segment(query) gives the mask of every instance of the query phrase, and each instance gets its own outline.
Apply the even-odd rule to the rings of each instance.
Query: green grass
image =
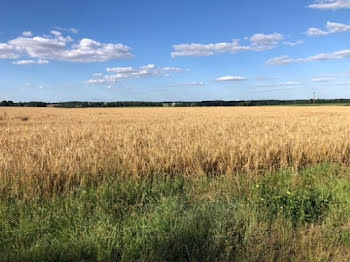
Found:
[[[173,178],[156,178],[152,180],[132,180],[112,179],[99,184],[77,188],[72,192],[44,199],[30,200],[15,198],[4,193],[0,194],[0,261],[350,261],[350,169],[329,165],[320,165],[297,172],[293,171],[286,171],[258,176],[238,175],[210,178],[206,177],[186,178],[180,176]]]

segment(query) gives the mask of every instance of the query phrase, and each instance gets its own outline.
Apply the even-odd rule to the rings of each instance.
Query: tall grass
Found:
[[[297,169],[309,165],[325,162],[349,164],[350,158],[350,107],[261,107],[259,108],[212,108],[92,109],[56,109],[22,108],[0,109],[7,114],[6,120],[1,122],[0,137],[0,179],[5,190],[12,194],[19,194],[24,186],[26,194],[33,195],[51,194],[68,190],[80,184],[97,182],[111,175],[127,177],[173,176],[180,174],[186,176],[231,174],[239,172],[248,173],[271,172],[284,168],[292,167]],[[22,121],[18,118],[24,115],[31,121]]]
[[[0,261],[350,261],[350,143],[349,139],[350,107],[268,107],[259,108],[76,109],[0,108],[0,115],[4,116],[0,121]]]
[[[205,176],[186,178],[182,176],[147,179],[116,179],[108,180],[93,186],[82,186],[67,194],[46,199],[16,200],[8,196],[1,195],[0,214],[0,261],[254,261],[350,261],[350,170],[338,166],[322,165],[298,172],[288,171],[254,177],[246,176],[226,176],[210,178]]]

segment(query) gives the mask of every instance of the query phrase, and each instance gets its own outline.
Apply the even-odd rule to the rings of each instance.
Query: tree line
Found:
[[[298,105],[321,104],[350,104],[350,99],[308,99],[306,100],[262,100],[240,101],[224,101],[220,100],[208,101],[179,101],[175,102],[171,101],[159,102],[133,101],[104,102],[96,102],[74,101],[67,102],[49,103],[37,101],[25,102],[21,102],[5,101],[0,102],[0,106],[29,107],[47,107],[70,108],[79,108],[102,107],[190,107],[213,106],[257,106],[280,105]]]

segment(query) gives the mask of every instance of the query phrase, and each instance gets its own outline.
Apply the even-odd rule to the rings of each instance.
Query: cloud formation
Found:
[[[221,82],[228,82],[243,81],[248,80],[247,78],[240,76],[222,76],[224,77],[220,77],[216,79],[216,81]]]
[[[167,76],[171,73],[177,73],[189,71],[188,69],[183,69],[175,67],[165,67],[159,68],[152,64],[141,66],[139,68],[127,67],[120,67],[106,68],[106,72],[111,73],[106,75],[101,73],[97,73],[93,74],[93,78],[85,82],[92,85],[115,84],[124,79],[135,79],[149,77],[163,76]]]
[[[239,40],[236,39],[231,42],[214,43],[206,44],[195,43],[185,44],[181,44],[173,45],[174,51],[170,53],[172,58],[183,56],[209,56],[218,54],[223,53],[228,53],[233,54],[244,51],[263,51],[272,49],[276,48],[283,39],[283,35],[278,33],[268,34],[264,34],[260,33],[254,35],[248,39],[250,43],[247,45],[241,45]]]
[[[24,31],[22,34],[23,37],[31,37],[32,36],[32,32],[28,31]]]
[[[288,56],[282,56],[270,59],[265,63],[268,65],[283,65],[297,63],[305,63],[319,61],[335,60],[347,58],[350,58],[350,50],[341,50],[331,53],[324,53],[304,58],[291,58]]]
[[[346,24],[330,22],[328,21],[326,24],[325,29],[323,30],[318,28],[314,28],[314,27],[308,29],[306,33],[309,36],[313,37],[317,37],[324,36],[336,33],[346,32],[350,32],[350,24]]]
[[[20,56],[17,51],[15,47],[6,43],[0,43],[0,59],[14,59],[20,57]]]
[[[308,6],[308,7],[313,9],[332,10],[336,10],[341,9],[350,8],[350,0],[314,0],[314,3]]]
[[[90,63],[93,62],[101,62],[118,59],[132,57],[129,47],[122,44],[102,43],[91,39],[85,38],[81,39],[79,42],[75,42],[74,39],[69,36],[64,37],[60,31],[52,30],[49,35],[32,37],[31,32],[23,32],[22,35],[5,43],[0,43],[0,59],[12,59],[26,57],[42,60],[52,60],[70,62]],[[29,61],[34,59],[25,59]]]
[[[19,65],[37,64],[47,64],[50,62],[47,60],[37,59],[39,60],[21,60],[13,61],[12,64]]]

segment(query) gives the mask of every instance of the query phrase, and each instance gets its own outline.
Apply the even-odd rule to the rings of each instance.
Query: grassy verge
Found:
[[[350,261],[350,169],[329,165],[320,165],[297,172],[286,171],[258,176],[240,175],[210,178],[206,177],[186,178],[180,176],[173,178],[155,178],[151,180],[113,180],[93,185],[77,188],[71,192],[46,199],[28,200],[16,198],[4,194],[0,195],[0,261],[169,261]]]

